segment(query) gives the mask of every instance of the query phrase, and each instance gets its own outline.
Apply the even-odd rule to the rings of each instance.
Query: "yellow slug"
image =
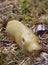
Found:
[[[41,48],[40,44],[39,44],[37,36],[34,34],[32,30],[31,30],[22,23],[16,20],[11,20],[13,21],[10,21],[7,23],[6,30],[8,34],[12,36],[20,47],[24,49],[28,52],[30,53],[35,51],[39,51]]]

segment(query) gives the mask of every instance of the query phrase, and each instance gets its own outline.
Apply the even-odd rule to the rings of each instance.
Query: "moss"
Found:
[[[4,38],[3,34],[0,33],[0,39],[3,39]]]

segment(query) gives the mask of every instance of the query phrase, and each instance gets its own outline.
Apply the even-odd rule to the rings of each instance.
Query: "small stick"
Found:
[[[30,59],[29,57],[28,57],[24,59],[19,65],[22,65]]]

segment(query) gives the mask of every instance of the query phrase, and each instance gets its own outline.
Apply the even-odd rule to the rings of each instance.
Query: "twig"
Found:
[[[19,65],[22,65],[30,59],[29,57],[28,57],[24,59]]]

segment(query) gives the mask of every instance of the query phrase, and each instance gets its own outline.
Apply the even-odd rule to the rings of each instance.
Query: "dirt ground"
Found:
[[[48,0],[0,0],[0,65],[48,65]],[[38,55],[37,56],[33,56],[30,58],[31,57],[27,55],[23,50],[24,49],[19,48],[17,44],[16,44],[14,39],[12,42],[12,40],[8,34],[7,34],[6,30],[6,26],[8,22],[8,21],[13,20],[14,20],[14,19],[19,21],[26,25],[28,27],[33,31],[34,31],[35,35],[39,38],[39,43],[41,44],[42,48],[42,49]],[[41,32],[38,28],[38,24],[39,26],[40,24],[45,27],[45,29],[43,32],[43,27],[41,27]]]

